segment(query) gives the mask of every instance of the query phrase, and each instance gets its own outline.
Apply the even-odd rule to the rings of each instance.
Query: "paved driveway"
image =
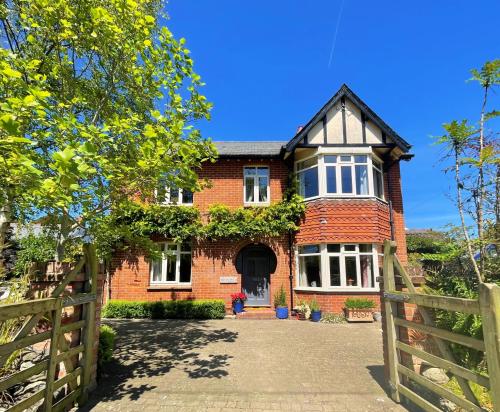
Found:
[[[119,337],[114,362],[106,368],[97,389],[84,410],[101,411],[197,411],[272,410],[295,411],[399,411],[403,409],[388,398],[383,388],[382,341],[380,323],[335,325],[296,321],[260,320],[227,320],[207,321],[152,320],[116,320],[104,322],[117,329]]]

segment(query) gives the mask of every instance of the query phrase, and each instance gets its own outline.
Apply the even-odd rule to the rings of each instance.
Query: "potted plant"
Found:
[[[373,315],[373,311],[375,307],[375,303],[373,300],[364,298],[348,298],[345,302],[345,308],[344,306],[345,315],[349,323],[350,322],[373,322],[374,319]]]
[[[235,314],[243,312],[244,308],[244,302],[247,298],[246,294],[239,292],[241,293],[231,294],[231,295],[233,311]]]
[[[274,298],[274,303],[276,311],[276,317],[279,319],[287,319],[288,317],[288,307],[286,303],[286,294],[283,285],[281,285],[280,289],[275,293]]]
[[[316,299],[312,299],[309,304],[310,310],[311,312],[310,317],[311,321],[315,322],[319,322],[321,319],[321,312],[320,307]]]
[[[311,314],[311,310],[308,303],[305,301],[299,301],[298,305],[295,309],[298,315],[298,319],[300,320],[304,320],[309,319]]]

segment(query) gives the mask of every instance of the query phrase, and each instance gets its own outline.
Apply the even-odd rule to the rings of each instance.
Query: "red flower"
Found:
[[[231,294],[231,298],[233,303],[236,302],[243,302],[248,299],[247,298],[246,294],[239,292],[241,293]]]

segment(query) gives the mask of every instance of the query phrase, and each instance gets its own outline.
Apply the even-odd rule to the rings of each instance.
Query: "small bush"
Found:
[[[277,307],[285,307],[287,306],[286,299],[286,294],[283,285],[281,285],[280,289],[275,293],[274,298],[274,306]]]
[[[309,303],[309,305],[311,312],[317,312],[321,309],[319,304],[316,299],[313,298]]]
[[[215,299],[208,299],[206,300],[186,300],[164,301],[149,302],[139,301],[134,301],[112,300],[103,308],[103,317],[108,318],[132,318],[137,319],[141,318],[160,319],[222,319],[225,315],[225,304],[223,300]]]
[[[113,353],[115,346],[116,331],[108,325],[102,325],[100,328],[99,342],[98,353],[98,358],[99,366],[101,366],[105,363],[109,362],[113,357]]]
[[[375,307],[375,303],[373,300],[364,298],[347,298],[345,302],[345,308],[350,309],[371,309]]]
[[[327,314],[323,314],[321,319],[320,322],[325,323],[337,324],[346,323],[347,321],[344,315],[343,314],[329,313],[325,313]]]

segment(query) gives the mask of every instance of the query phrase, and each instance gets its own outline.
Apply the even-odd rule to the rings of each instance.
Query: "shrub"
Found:
[[[347,298],[345,302],[345,308],[350,309],[371,309],[375,307],[375,303],[373,300],[364,298]]]
[[[309,305],[311,312],[317,312],[321,309],[319,304],[316,299],[313,298],[310,302]]]
[[[99,340],[98,355],[98,362],[100,367],[105,363],[109,362],[113,357],[113,353],[115,346],[116,331],[108,325],[101,325],[100,330]]]
[[[150,302],[138,301],[111,300],[103,309],[103,317],[108,318],[139,318],[162,319],[222,319],[225,315],[225,305],[224,300],[214,299],[208,300],[185,300],[163,301]]]
[[[283,285],[281,285],[280,289],[275,293],[274,298],[274,303],[275,307],[285,307],[287,306],[286,301],[286,294]]]
[[[323,314],[321,319],[320,322],[325,323],[337,324],[346,323],[347,321],[344,315],[343,314],[329,313],[325,313],[327,314]]]

